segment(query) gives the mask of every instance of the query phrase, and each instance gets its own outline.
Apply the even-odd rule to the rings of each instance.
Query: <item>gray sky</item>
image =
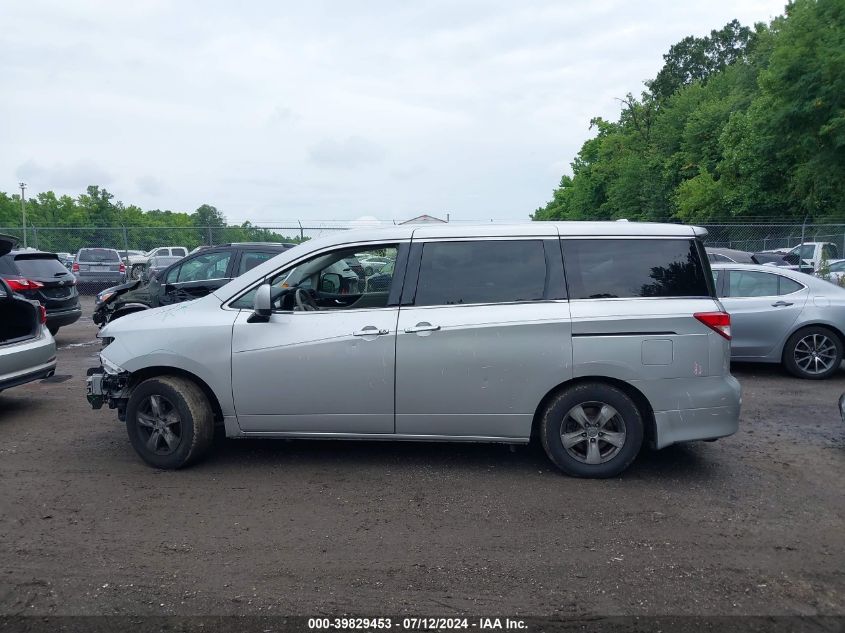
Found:
[[[735,18],[748,25],[782,14],[784,0],[739,0],[627,2],[619,0],[525,2],[461,0],[338,2],[110,0],[20,1],[0,4],[0,86],[0,190],[12,193],[19,179],[29,182],[28,194],[48,190],[76,195],[89,184],[102,184],[124,202],[151,208],[191,211],[204,202],[216,205],[233,221],[399,219],[425,212],[458,220],[521,219],[546,201],[586,137],[591,116],[618,117],[618,97],[642,90],[642,81],[655,75],[669,46],[689,34],[703,35]]]

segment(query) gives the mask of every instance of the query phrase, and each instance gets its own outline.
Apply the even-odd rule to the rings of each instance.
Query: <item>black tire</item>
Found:
[[[206,454],[212,443],[214,432],[214,414],[207,398],[199,386],[190,380],[176,376],[161,376],[145,380],[134,389],[127,404],[126,419],[127,431],[133,447],[142,459],[152,466],[163,469],[178,469],[196,462]],[[162,427],[166,426],[177,441],[172,442],[149,422],[154,418],[161,421]],[[152,397],[157,398],[161,415],[157,418],[151,414]],[[172,413],[178,414],[178,423],[165,421],[173,418]],[[153,433],[158,433],[158,437],[151,441]]]
[[[55,326],[49,326],[48,324],[48,329],[51,334],[51,335],[55,337],[58,332],[60,328],[61,327]]]
[[[574,477],[603,478],[613,477],[623,472],[637,456],[643,443],[643,424],[642,415],[635,403],[620,389],[605,383],[592,382],[579,384],[565,389],[552,399],[541,414],[540,433],[542,444],[549,459],[565,473]],[[587,424],[581,424],[569,415],[579,407]],[[601,413],[612,410],[615,414],[600,425]],[[564,445],[563,433],[575,441],[568,450]],[[605,440],[612,435],[621,446]],[[594,459],[594,451],[598,451],[598,463]]]
[[[130,279],[134,280],[141,279],[143,275],[145,269],[145,265],[141,264],[137,264],[132,266],[130,270]]]
[[[839,370],[843,357],[843,344],[838,335],[830,329],[819,326],[810,326],[796,331],[787,341],[784,347],[783,358],[783,364],[789,373],[800,378],[812,380],[819,380],[828,378]]]

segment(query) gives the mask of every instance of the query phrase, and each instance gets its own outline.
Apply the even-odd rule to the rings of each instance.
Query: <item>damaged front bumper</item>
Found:
[[[87,398],[93,409],[100,409],[105,403],[112,409],[118,409],[119,416],[122,420],[129,395],[129,384],[130,372],[122,371],[111,373],[104,366],[87,369]]]

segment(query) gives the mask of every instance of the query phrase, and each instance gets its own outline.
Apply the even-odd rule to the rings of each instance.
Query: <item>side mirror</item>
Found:
[[[265,283],[258,287],[255,296],[253,314],[250,318],[250,322],[267,322],[272,312],[272,289],[269,283]]]
[[[321,276],[318,287],[318,291],[334,294],[340,293],[342,279],[340,275],[336,273],[326,273]]]

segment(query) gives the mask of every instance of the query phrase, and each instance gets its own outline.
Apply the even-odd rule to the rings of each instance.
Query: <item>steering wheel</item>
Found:
[[[295,292],[294,299],[295,297],[296,309],[299,311],[315,311],[319,310],[318,306],[313,298],[309,293],[299,287]]]

